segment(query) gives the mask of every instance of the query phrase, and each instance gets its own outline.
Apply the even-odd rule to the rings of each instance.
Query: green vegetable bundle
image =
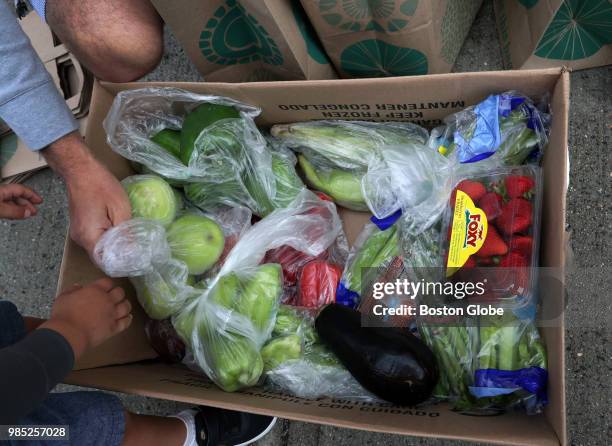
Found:
[[[424,142],[427,138],[427,131],[413,124],[405,123],[378,123],[355,121],[314,121],[272,126],[271,134],[285,143],[288,147],[299,152],[298,162],[310,186],[329,195],[340,205],[355,210],[368,210],[362,192],[361,179],[367,170],[370,162],[380,156],[380,148],[385,145],[399,145],[411,142]]]
[[[173,321],[176,331],[192,350],[196,359],[211,379],[223,389],[230,392],[255,385],[258,381],[263,371],[264,362],[260,353],[261,345],[269,335],[275,319],[282,288],[282,280],[280,264],[264,264],[250,271],[244,271],[239,275],[233,272],[220,277],[208,294],[207,299],[196,302],[181,312]]]
[[[127,91],[119,93],[104,124],[111,147],[122,156],[130,160],[138,172],[160,175],[174,186],[183,186],[188,200],[205,211],[222,205],[247,207],[257,216],[265,216],[277,208],[287,206],[303,186],[294,169],[296,160],[286,153],[269,146],[255,125],[254,118],[260,113],[259,109],[228,98],[195,94],[175,88],[148,88]]]

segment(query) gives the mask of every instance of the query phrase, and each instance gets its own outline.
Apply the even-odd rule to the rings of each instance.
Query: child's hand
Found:
[[[84,287],[76,286],[57,296],[52,308],[50,319],[39,327],[52,329],[61,334],[71,344],[76,360],[86,351],[102,343],[111,337],[125,330],[130,324],[132,319],[130,302],[126,299],[124,290],[119,287],[115,287],[111,279],[105,278],[96,281]]]
[[[9,184],[7,185],[0,185],[0,219],[13,219],[18,220],[25,219],[37,214],[37,210],[35,205],[42,203],[42,198],[32,190],[20,184]]]

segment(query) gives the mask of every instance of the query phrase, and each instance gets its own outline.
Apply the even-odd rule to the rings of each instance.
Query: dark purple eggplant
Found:
[[[334,352],[340,361],[363,387],[382,399],[396,404],[412,406],[427,400],[430,396],[438,380],[438,370],[434,355],[425,344],[406,329],[394,327],[363,327],[361,323],[361,313],[348,307],[336,304],[330,304],[322,309],[315,321],[315,326],[319,336],[325,345]]]

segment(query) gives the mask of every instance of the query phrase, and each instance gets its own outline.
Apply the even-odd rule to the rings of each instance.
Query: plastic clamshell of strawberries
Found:
[[[482,210],[487,218],[487,235],[480,249],[469,257],[463,267],[450,273],[447,279],[452,282],[481,282],[484,290],[482,294],[475,293],[466,298],[471,303],[489,303],[509,308],[525,307],[534,303],[538,275],[541,204],[542,188],[540,167],[533,165],[524,165],[513,167],[501,167],[486,173],[454,178],[453,190],[443,217],[441,236],[441,253],[446,262],[448,255],[453,222],[456,190],[461,190],[468,195],[476,207]]]

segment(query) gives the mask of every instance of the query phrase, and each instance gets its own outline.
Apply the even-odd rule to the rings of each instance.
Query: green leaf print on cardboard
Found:
[[[537,46],[535,54],[541,58],[564,60],[575,60],[589,57],[598,52],[604,45],[612,43],[612,2],[608,0],[565,0],[561,5]]]
[[[355,77],[377,77],[419,75],[426,74],[428,70],[428,64],[426,56],[418,50],[396,46],[376,39],[368,39],[356,43],[345,48],[341,55],[341,69]]]
[[[291,3],[293,14],[301,34],[305,41],[308,53],[313,60],[320,64],[329,64],[330,62],[326,54],[322,48],[316,36],[315,32],[299,2],[299,0],[291,0]]]
[[[537,4],[539,0],[518,0],[525,8],[530,9]]]
[[[4,167],[8,162],[15,154],[18,146],[17,142],[17,136],[14,134],[9,134],[1,139],[0,140],[0,168]]]
[[[413,16],[417,8],[419,0],[319,0],[318,7],[322,17],[329,25],[340,29],[353,31],[372,30],[385,33],[399,32],[409,24],[409,18]]]
[[[252,15],[248,14],[236,0],[226,0],[225,4],[219,7],[208,21],[200,35],[199,48],[206,59],[210,62],[223,65],[243,64],[260,60],[271,65],[282,65],[283,59],[277,45],[265,29]]]

